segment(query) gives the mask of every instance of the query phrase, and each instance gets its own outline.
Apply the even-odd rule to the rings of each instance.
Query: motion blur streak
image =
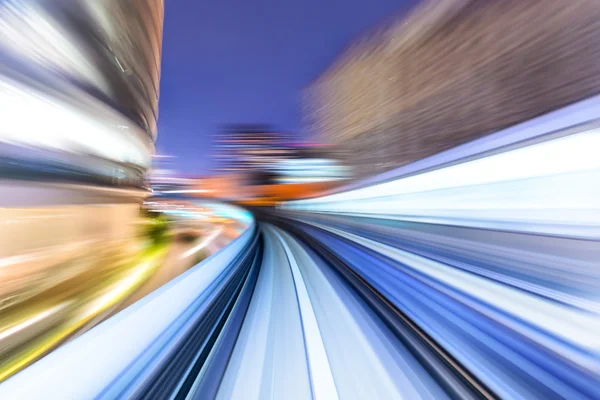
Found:
[[[600,129],[589,129],[568,136],[553,138],[547,141],[496,154],[444,168],[322,198],[302,201],[289,205],[294,209],[358,215],[371,215],[381,218],[508,230],[541,234],[566,235],[574,237],[600,239],[600,209],[596,200],[600,194],[599,186],[591,183],[600,180],[600,161],[594,149],[600,145]]]
[[[290,225],[299,234],[309,236],[350,267],[406,315],[490,390],[501,398],[597,398],[600,381],[600,304],[598,296],[600,281],[597,265],[600,255],[599,185],[600,165],[593,150],[600,137],[596,121],[591,121],[479,154],[442,166],[320,198],[287,203],[279,217],[294,220]]]
[[[119,398],[142,396],[146,387],[157,381],[156,374],[176,374],[175,370],[163,367],[197,328],[196,323],[204,321],[203,317],[214,314],[214,307],[220,305],[222,291],[236,276],[236,272],[248,272],[237,265],[238,253],[248,251],[248,245],[254,237],[254,228],[250,227],[248,231],[230,245],[212,257],[181,275],[115,316],[83,335],[61,347],[0,386],[0,398],[23,399],[49,398],[56,399]],[[186,360],[178,366],[185,371],[190,360]],[[212,321],[209,317],[205,323],[210,331]],[[27,384],[34,378],[37,385]]]
[[[0,398],[115,398],[262,399],[273,398],[362,399],[366,398],[443,399],[597,399],[600,380],[600,287],[597,206],[597,184],[580,185],[588,177],[598,178],[599,164],[589,149],[599,138],[593,121],[508,143],[441,165],[325,197],[284,204],[280,209],[255,209],[256,224],[233,207],[222,212],[249,223],[245,232],[228,246],[143,299],[42,359],[0,386]],[[178,206],[167,212],[184,216],[190,213]],[[581,155],[576,159],[559,150],[569,148]]]
[[[284,232],[266,225],[264,229],[266,250],[256,291],[217,397],[223,399],[290,398],[305,399],[313,396],[318,399],[347,398],[422,398],[441,399],[446,398],[443,391],[370,308],[311,250]],[[311,307],[312,317],[318,325],[313,328],[307,327],[304,307]],[[299,286],[296,279],[302,279],[306,286]],[[325,346],[326,354],[322,353],[321,346]]]

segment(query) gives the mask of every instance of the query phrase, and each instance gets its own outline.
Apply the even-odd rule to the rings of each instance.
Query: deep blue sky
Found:
[[[158,149],[159,153],[177,156],[174,167],[185,174],[204,174],[210,171],[210,136],[221,123],[267,123],[288,131],[301,132],[300,91],[324,70],[347,45],[361,33],[393,14],[406,10],[415,1],[407,0],[166,0],[159,123]]]

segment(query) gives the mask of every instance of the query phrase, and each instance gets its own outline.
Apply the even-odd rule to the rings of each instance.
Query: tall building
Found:
[[[352,165],[359,177],[376,174],[420,159],[598,93],[600,89],[600,4],[595,0],[568,2],[561,0],[512,0],[498,1],[476,0],[440,0],[422,3],[406,17],[376,29],[358,40],[321,76],[306,89],[304,97],[307,129],[320,136],[321,141],[335,145],[348,165]]]
[[[146,170],[150,167],[157,127],[163,12],[163,0],[98,1],[94,0],[13,0],[0,2],[0,108],[2,112],[0,135],[0,159],[10,159],[7,164],[17,166],[25,173],[43,174],[49,179],[72,180],[106,184],[143,185]]]
[[[294,157],[295,153],[294,136],[290,134],[279,132],[266,125],[250,124],[224,125],[219,131],[214,141],[214,155],[216,163],[216,171],[223,174],[240,173],[266,173],[274,163]]]

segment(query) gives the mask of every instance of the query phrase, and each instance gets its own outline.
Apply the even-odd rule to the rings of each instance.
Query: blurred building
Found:
[[[280,132],[266,125],[244,124],[223,126],[214,139],[214,149],[216,181],[224,182],[218,185],[211,184],[211,189],[199,195],[243,202],[250,204],[272,205],[280,201],[314,196],[329,187],[336,186],[349,177],[349,170],[340,163],[331,147],[313,143],[302,142],[293,134]],[[213,181],[208,179],[199,179],[195,187],[207,187],[207,183]]]
[[[594,0],[567,2],[560,0],[510,0],[493,2],[484,0],[441,0],[420,5],[404,18],[379,27],[360,38],[321,76],[308,87],[303,95],[307,129],[320,135],[322,140],[335,145],[345,161],[354,167],[359,177],[385,171],[436,153],[600,92],[600,3]]]
[[[145,177],[150,166],[156,137],[163,12],[163,0],[0,0],[0,193],[0,262],[2,266],[0,341],[0,382],[47,354],[50,350],[97,323],[131,295],[161,261],[160,245],[153,241],[145,229],[149,219],[140,215],[140,206],[148,194]],[[18,327],[13,336],[9,330]]]
[[[163,0],[98,1],[94,0],[13,0],[0,2],[0,107],[2,114],[0,133],[0,159],[11,167],[8,175],[33,173],[37,179],[86,181],[111,185],[141,186],[153,152],[157,123],[163,15]]]
[[[74,258],[107,249],[113,244],[125,247],[135,233],[141,203],[147,195],[145,177],[154,150],[158,104],[163,13],[163,0],[100,1],[92,0],[13,0],[0,2],[0,174],[2,238],[0,257],[18,256],[24,260],[39,258],[39,265],[53,266],[57,255]],[[69,247],[78,248],[77,252],[68,252]]]
[[[273,163],[294,157],[296,152],[294,145],[295,140],[293,135],[277,131],[266,125],[252,124],[235,124],[223,126],[219,131],[214,142],[214,155],[216,162],[216,173],[244,173],[253,174],[258,171],[265,173]]]

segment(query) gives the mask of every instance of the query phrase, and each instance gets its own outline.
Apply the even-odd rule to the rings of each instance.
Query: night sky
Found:
[[[221,123],[269,123],[282,130],[298,132],[301,136],[300,91],[323,71],[347,45],[361,33],[390,16],[406,11],[414,1],[407,0],[166,0],[165,11],[158,145],[159,153],[177,156],[174,168],[183,173],[198,175],[210,172],[210,136]]]

